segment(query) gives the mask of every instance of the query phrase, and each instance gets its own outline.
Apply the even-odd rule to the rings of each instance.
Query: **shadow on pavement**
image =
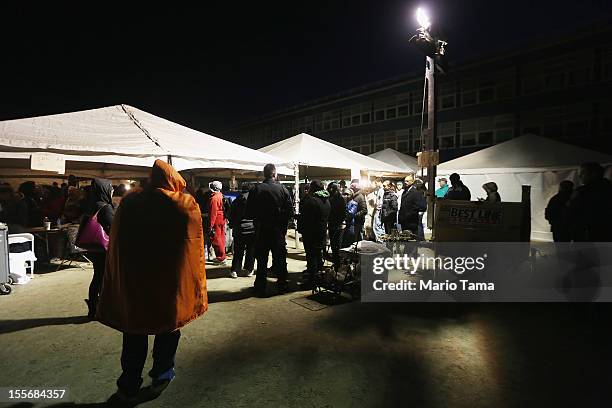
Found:
[[[92,321],[86,316],[72,316],[68,317],[62,317],[42,318],[15,320],[0,320],[0,334],[10,333],[28,329],[46,326],[51,326],[73,324],[84,324]]]

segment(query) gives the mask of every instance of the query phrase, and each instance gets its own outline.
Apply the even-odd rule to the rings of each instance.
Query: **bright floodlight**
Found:
[[[426,12],[423,8],[419,7],[416,12],[416,17],[418,22],[421,27],[422,28],[426,30],[431,26],[431,22]]]

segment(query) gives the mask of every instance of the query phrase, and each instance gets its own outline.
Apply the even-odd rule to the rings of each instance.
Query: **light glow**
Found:
[[[417,9],[416,14],[417,22],[419,23],[420,27],[426,30],[430,28],[431,24],[431,22],[428,15],[427,14],[426,10],[420,7],[418,8]]]

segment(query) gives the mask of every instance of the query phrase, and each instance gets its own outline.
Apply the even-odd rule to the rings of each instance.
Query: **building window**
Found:
[[[546,75],[545,82],[545,88],[548,90],[553,90],[562,89],[564,86],[564,73],[562,72],[556,72]]]
[[[461,146],[463,147],[467,147],[476,146],[477,142],[476,134],[474,133],[468,133],[470,134],[465,134],[461,135]]]
[[[408,105],[403,105],[398,107],[398,115],[399,117],[408,116],[409,112]]]
[[[351,118],[349,117],[344,117],[343,120],[343,127],[350,127],[351,125]]]
[[[384,110],[378,110],[377,112],[376,110],[375,117],[376,121],[381,121],[385,119],[385,114]]]
[[[510,139],[513,137],[513,130],[511,129],[500,129],[502,130],[497,130],[495,133],[495,143],[499,143]]]
[[[483,88],[479,90],[479,103],[492,101],[494,98],[494,88]]]
[[[361,115],[361,122],[364,123],[369,123],[370,121],[370,113],[365,113]]]
[[[510,83],[508,83],[497,86],[496,91],[496,95],[498,99],[502,99],[511,98],[514,96],[514,84]]]
[[[423,109],[423,102],[424,101],[420,100],[413,103],[413,115],[419,115],[422,113]]]
[[[403,153],[408,153],[409,151],[409,145],[408,141],[404,141],[398,141],[398,151],[402,152]]]
[[[455,107],[455,95],[448,95],[441,97],[440,109],[450,109]]]
[[[439,146],[440,150],[450,149],[454,148],[455,144],[455,139],[454,134],[453,136],[441,137],[440,136]]]
[[[475,91],[469,91],[471,92],[466,92],[462,94],[462,106],[466,106],[476,104],[477,102],[477,92]]]
[[[356,115],[352,117],[352,125],[354,126],[359,125],[361,124],[360,119],[361,121],[360,115]]]
[[[523,81],[523,94],[528,95],[526,94],[531,94],[536,93],[541,91],[542,87],[542,82],[540,78],[538,77],[533,77],[531,78],[525,78]]]
[[[391,108],[386,110],[386,119],[392,119],[396,118],[396,110],[395,108]]]
[[[484,132],[480,132],[478,138],[478,144],[481,145],[489,145],[493,144],[493,131],[488,131]]]
[[[588,83],[590,80],[590,69],[586,68],[574,70],[569,73],[569,78],[568,85],[573,86],[582,85]]]

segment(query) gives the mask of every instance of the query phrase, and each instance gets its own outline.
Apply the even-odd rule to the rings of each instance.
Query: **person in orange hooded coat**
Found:
[[[153,354],[154,363],[149,375],[153,379],[152,388],[162,390],[174,377],[174,359],[180,336],[180,328],[205,313],[208,306],[205,271],[204,242],[200,209],[192,196],[183,192],[186,186],[185,181],[173,167],[157,159],[151,171],[150,185],[142,191],[127,195],[122,201],[115,215],[111,231],[105,274],[97,312],[99,322],[123,332],[123,348],[121,358],[123,373],[117,382],[118,394],[124,397],[134,397],[142,384],[141,377],[147,354],[147,335],[155,335]]]

